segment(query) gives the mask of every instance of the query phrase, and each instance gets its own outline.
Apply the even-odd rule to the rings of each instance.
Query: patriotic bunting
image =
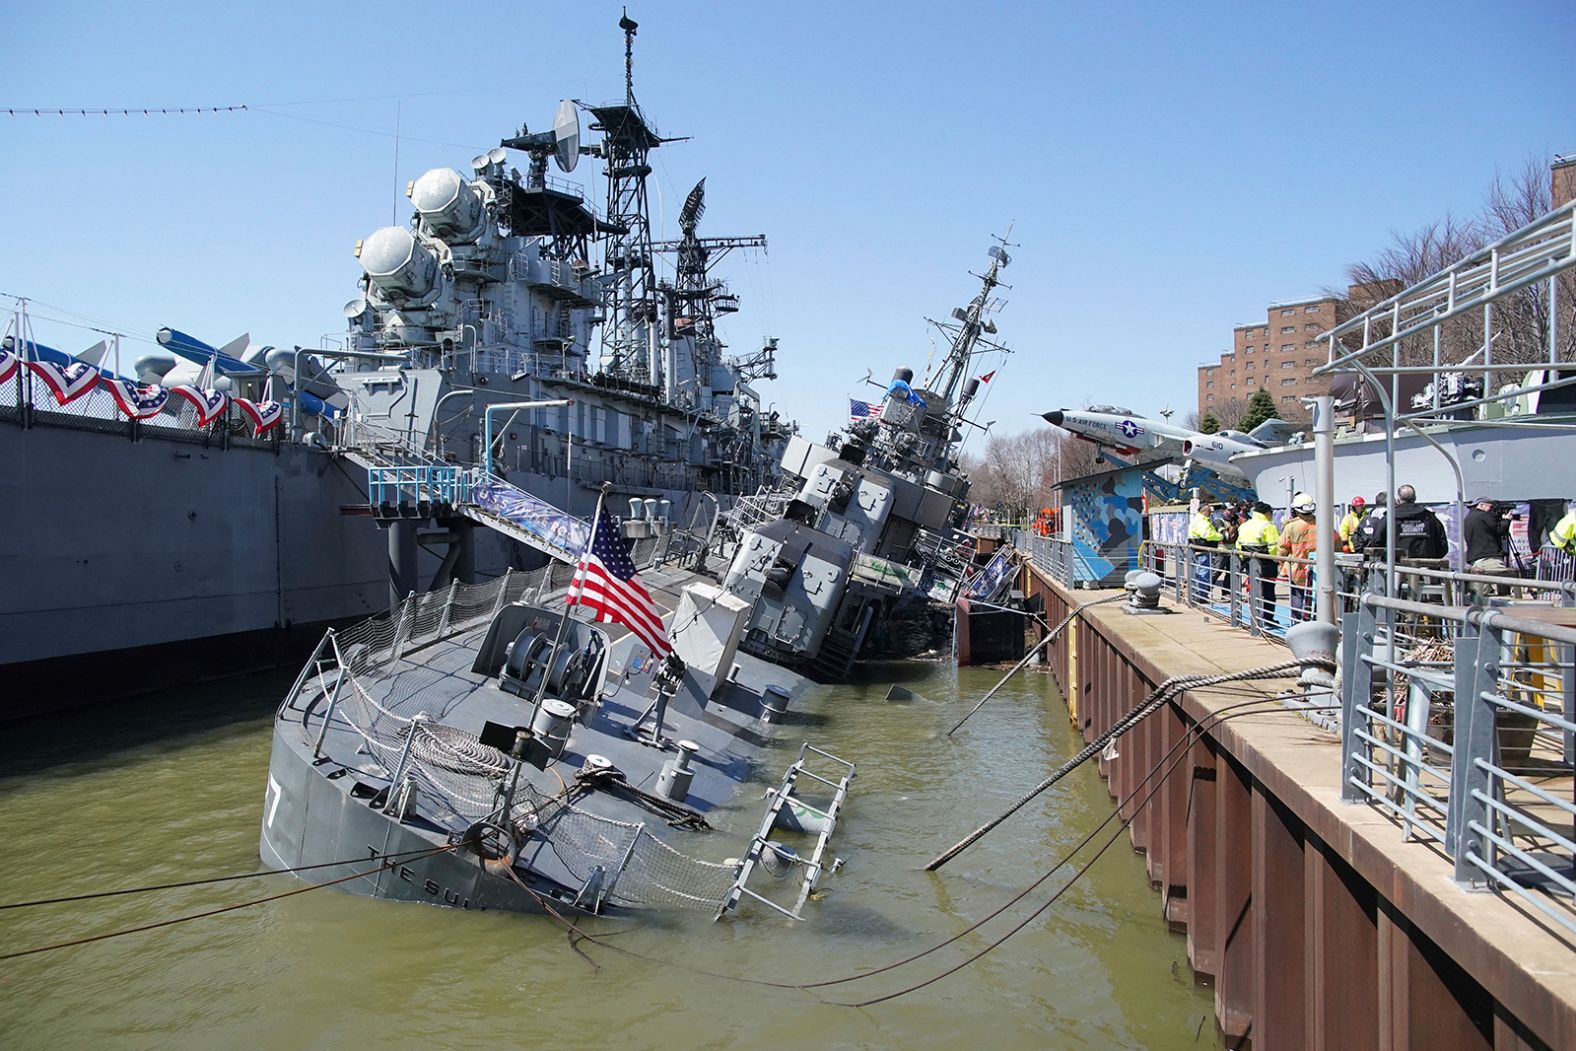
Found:
[[[184,397],[196,408],[199,426],[208,426],[223,414],[229,404],[229,396],[223,392],[210,388],[199,389],[194,386],[182,384],[170,388],[170,393]]]
[[[282,419],[282,405],[275,401],[254,402],[248,399],[238,397],[231,400],[253,421],[255,428],[254,433],[259,436],[278,425]]]
[[[20,365],[20,360],[17,355],[5,350],[0,350],[0,382],[5,382],[18,372]]]
[[[170,392],[159,385],[140,386],[122,378],[105,376],[102,381],[121,411],[133,419],[148,419],[160,414],[169,402]]]
[[[30,360],[26,364],[50,389],[58,403],[63,406],[91,392],[97,384],[100,374],[96,368],[84,362],[77,361],[62,366],[51,362]]]
[[[591,542],[581,557],[567,594],[566,605],[581,604],[594,613],[596,621],[623,624],[658,657],[664,657],[673,649],[658,609],[640,581],[626,544],[613,521],[603,508],[594,527]]]

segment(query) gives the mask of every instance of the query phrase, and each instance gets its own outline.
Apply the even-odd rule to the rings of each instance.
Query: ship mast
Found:
[[[639,24],[625,14],[619,24],[625,35],[626,92],[623,102],[587,107],[596,119],[592,127],[604,133],[598,152],[604,158],[607,187],[606,222],[612,230],[603,243],[606,279],[603,304],[606,320],[602,328],[602,369],[608,376],[639,384],[656,386],[662,383],[657,324],[658,306],[646,180],[651,173],[649,151],[665,142],[644,118],[633,92],[633,42]]]
[[[931,322],[953,335],[948,353],[925,383],[925,389],[941,395],[945,404],[952,406],[960,384],[964,382],[975,354],[990,350],[1010,352],[1007,348],[986,337],[996,334],[996,324],[987,316],[1001,309],[1001,301],[992,297],[996,288],[1005,287],[1000,279],[1000,273],[1011,261],[1006,249],[1010,243],[1003,236],[987,251],[992,261],[984,274],[972,274],[981,280],[981,288],[967,306],[955,308],[952,313],[953,323]],[[956,413],[960,418],[973,393],[972,385],[965,387],[963,400],[957,404]]]

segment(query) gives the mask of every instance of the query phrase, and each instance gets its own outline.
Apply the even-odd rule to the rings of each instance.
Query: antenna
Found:
[[[574,169],[581,151],[578,111],[572,100],[561,100],[551,131],[531,133],[526,125],[522,125],[518,134],[502,141],[501,146],[490,151],[486,156],[488,162],[501,165],[506,158],[504,147],[521,150],[531,157],[528,173],[528,187],[540,190],[545,184],[545,176],[548,158],[552,157],[559,168],[566,172]]]
[[[626,8],[622,12],[619,26],[625,33],[626,49],[625,53],[626,63],[626,104],[634,106],[632,66],[632,56],[633,40],[638,29],[638,23],[629,17]]]
[[[561,101],[555,117],[553,130],[554,142],[554,159],[558,167],[566,173],[573,171],[577,164],[580,152],[580,128],[577,108],[572,101],[566,99]]]
[[[679,224],[682,230],[687,233],[692,232],[697,226],[705,211],[705,179],[703,176],[689,194],[681,211],[679,219]]]

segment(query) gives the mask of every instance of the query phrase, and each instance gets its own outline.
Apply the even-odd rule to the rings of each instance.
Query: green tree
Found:
[[[1200,422],[1199,429],[1201,433],[1210,434],[1218,432],[1221,428],[1220,422],[1213,413],[1207,413]]]
[[[1251,398],[1246,409],[1238,421],[1237,430],[1250,431],[1264,421],[1276,417],[1277,411],[1273,397],[1262,386]]]

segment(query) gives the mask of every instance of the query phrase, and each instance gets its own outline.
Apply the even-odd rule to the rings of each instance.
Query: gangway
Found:
[[[356,444],[341,447],[338,452],[367,472],[369,502],[374,517],[382,522],[419,519],[456,513],[564,563],[574,564],[587,545],[590,524],[480,468],[452,464],[410,446],[400,434],[384,433],[362,426]]]

